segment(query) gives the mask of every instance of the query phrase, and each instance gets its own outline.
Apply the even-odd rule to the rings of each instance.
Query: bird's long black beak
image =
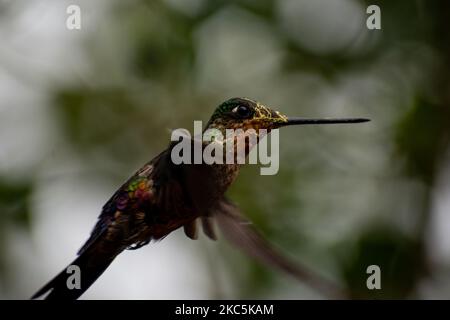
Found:
[[[305,118],[289,117],[286,123],[281,124],[281,127],[285,126],[298,125],[306,125],[327,124],[340,124],[359,123],[366,122],[370,121],[370,119],[364,118],[343,118],[329,119],[325,118],[319,119],[311,119]]]

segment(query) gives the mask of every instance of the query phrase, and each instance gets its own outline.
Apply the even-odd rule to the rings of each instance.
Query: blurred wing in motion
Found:
[[[248,220],[243,217],[236,206],[227,200],[223,200],[220,204],[219,209],[215,212],[215,216],[220,229],[224,235],[228,240],[251,256],[270,266],[275,267],[287,273],[320,292],[325,296],[337,299],[342,299],[346,297],[345,292],[331,282],[323,278],[302,266],[295,263],[280,253],[264,239]]]

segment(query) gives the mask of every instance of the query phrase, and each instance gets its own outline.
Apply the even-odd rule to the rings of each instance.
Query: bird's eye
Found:
[[[242,105],[238,105],[231,111],[240,118],[247,118],[251,116],[251,110],[249,107]]]

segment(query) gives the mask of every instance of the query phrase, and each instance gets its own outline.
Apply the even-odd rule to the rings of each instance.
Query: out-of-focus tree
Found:
[[[278,108],[288,114],[303,116],[365,115],[373,119],[366,127],[289,128],[281,133],[280,172],[275,176],[259,176],[257,167],[246,166],[229,193],[268,238],[300,261],[342,284],[353,298],[404,298],[420,296],[419,285],[436,270],[429,260],[429,233],[436,183],[446,165],[450,124],[449,36],[446,32],[450,9],[445,0],[426,1],[236,0],[165,0],[134,0],[130,1],[112,1],[102,7],[105,12],[99,21],[83,28],[82,49],[85,68],[65,81],[41,89],[48,95],[49,115],[65,151],[76,155],[83,172],[93,180],[105,181],[112,186],[118,186],[127,176],[168,144],[170,127],[192,128],[192,120],[206,121],[215,106],[229,96],[248,96]],[[225,266],[234,288],[233,297],[317,297],[300,285],[238,254],[225,245],[214,252],[206,251],[205,263],[210,260],[211,278],[219,267]],[[17,181],[6,172],[0,172],[0,266],[8,266],[8,233],[1,232],[14,224],[33,227],[33,208],[28,200],[40,188],[35,180],[44,169],[37,164],[29,180]],[[371,3],[381,7],[382,30],[367,30],[365,9]],[[368,290],[366,267],[373,264],[381,266],[383,290]],[[12,21],[23,3],[3,5],[2,15]],[[220,287],[211,290],[211,297],[229,297]],[[5,268],[0,268],[0,275],[8,274]]]

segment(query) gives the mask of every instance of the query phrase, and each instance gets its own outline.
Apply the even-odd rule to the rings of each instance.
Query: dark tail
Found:
[[[75,300],[79,298],[100,276],[104,272],[114,259],[120,252],[116,252],[112,254],[100,253],[93,250],[84,250],[71,264],[30,298],[35,299],[50,291],[50,293],[46,296],[45,300]]]

